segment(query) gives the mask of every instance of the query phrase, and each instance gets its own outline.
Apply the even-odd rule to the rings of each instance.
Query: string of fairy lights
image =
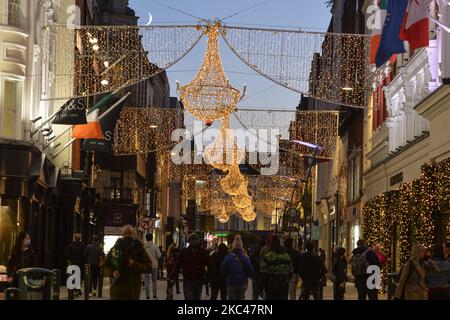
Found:
[[[42,61],[44,68],[45,85],[42,94],[42,100],[59,100],[105,93],[112,90],[132,85],[149,78],[172,66],[190,52],[204,34],[208,34],[208,44],[213,50],[206,50],[210,57],[205,57],[204,62],[193,82],[182,88],[182,97],[186,100],[196,100],[197,106],[210,110],[211,96],[219,98],[215,103],[227,103],[231,109],[238,99],[238,91],[229,85],[228,80],[221,77],[221,73],[215,74],[213,64],[221,65],[218,53],[218,39],[219,33],[230,49],[246,64],[261,75],[282,86],[324,102],[359,108],[368,107],[374,77],[368,59],[369,39],[366,35],[311,32],[292,30],[262,29],[231,26],[225,26],[218,22],[202,25],[154,25],[142,27],[132,26],[83,26],[72,30],[60,25],[46,27],[43,33],[44,52]],[[227,95],[217,96],[213,93],[217,90],[224,92],[225,86],[229,90]],[[203,81],[206,77],[210,78],[210,87],[203,87]],[[195,115],[208,121],[208,115],[204,113]],[[73,52],[67,48],[77,48]]]
[[[386,192],[376,196],[365,202],[363,206],[363,235],[369,244],[382,243],[386,257],[393,257],[395,252],[400,252],[397,261],[389,260],[382,272],[385,286],[387,280],[386,276],[388,272],[398,271],[400,265],[404,265],[409,257],[412,245],[420,243],[428,247],[436,245],[435,232],[441,218],[448,220],[444,223],[446,239],[440,241],[450,241],[449,227],[450,219],[444,215],[443,211],[450,209],[450,159],[441,162],[430,164],[425,164],[422,168],[421,178],[409,183],[403,183],[397,191]]]

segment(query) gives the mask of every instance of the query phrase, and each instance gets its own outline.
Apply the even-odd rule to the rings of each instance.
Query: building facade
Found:
[[[448,83],[450,58],[448,50],[450,41],[450,33],[436,23],[430,21],[430,43],[428,47],[422,48],[399,55],[377,70],[373,86],[374,90],[370,106],[364,115],[363,192],[363,200],[367,205],[365,219],[371,219],[369,212],[374,199],[392,194],[399,194],[409,186],[419,184],[424,178],[424,166],[442,163],[450,158],[450,134],[445,125],[450,121],[450,104],[449,95],[450,89]],[[427,245],[435,245],[448,240],[450,236],[448,204],[443,204],[433,212],[428,212],[434,219],[435,238]],[[398,270],[402,262],[400,251],[408,251],[401,242],[397,226],[386,245],[386,250],[395,254],[390,265],[391,271]],[[430,14],[443,25],[449,26],[449,7],[446,2],[438,0],[431,3]],[[416,241],[411,233],[409,241],[404,242],[410,245],[410,241]],[[371,226],[366,222],[365,229],[370,230]],[[366,231],[365,237],[370,237],[371,233]],[[369,5],[373,1],[366,1],[365,6]]]

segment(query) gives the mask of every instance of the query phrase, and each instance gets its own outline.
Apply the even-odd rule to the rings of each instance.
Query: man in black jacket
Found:
[[[299,265],[299,273],[301,278],[303,282],[303,287],[302,294],[299,299],[308,300],[312,293],[314,300],[319,300],[319,286],[322,285],[322,279],[327,274],[327,270],[321,258],[315,253],[314,249],[314,245],[311,241],[306,244],[306,251],[301,257]]]
[[[380,267],[380,263],[374,251],[367,247],[364,240],[360,239],[357,243],[357,248],[352,251],[352,272],[355,279],[355,287],[357,288],[358,296],[358,300],[366,300],[366,296],[370,300],[378,300],[378,289],[369,289],[367,285],[367,280],[370,275],[365,272],[356,272],[357,269],[355,265],[355,261],[361,261],[361,258],[365,259],[366,267],[373,265]]]

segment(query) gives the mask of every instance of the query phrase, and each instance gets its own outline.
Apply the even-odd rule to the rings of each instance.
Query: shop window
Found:
[[[3,113],[1,127],[1,136],[5,138],[17,139],[19,134],[18,130],[20,127],[20,120],[22,105],[22,82],[11,80],[5,80],[4,84],[3,97]]]
[[[14,245],[16,236],[23,226],[22,223],[23,217],[20,217],[18,212],[19,210],[18,204],[18,200],[16,199],[4,197],[0,197],[0,266],[5,266],[8,258]]]
[[[15,26],[19,26],[20,22],[21,2],[21,0],[8,0],[8,24],[11,25]]]
[[[361,156],[359,153],[350,158],[348,166],[348,178],[347,199],[348,203],[352,204],[360,200],[361,177]]]

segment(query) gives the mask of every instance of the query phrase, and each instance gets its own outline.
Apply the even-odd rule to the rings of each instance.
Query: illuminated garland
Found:
[[[383,193],[365,202],[363,206],[363,236],[370,245],[381,243],[389,259],[393,258],[391,250],[394,233],[397,229],[399,236],[398,242],[400,255],[399,262],[402,266],[409,258],[411,247],[415,244],[420,243],[431,248],[437,244],[435,236],[436,224],[434,217],[442,211],[450,209],[450,159],[441,162],[432,164],[425,164],[422,168],[421,178],[401,185],[398,191]],[[393,265],[393,260],[388,264],[390,271],[398,270],[398,266]],[[447,240],[450,236],[447,230]],[[449,221],[445,223],[446,227]],[[386,273],[387,269],[382,271]]]

